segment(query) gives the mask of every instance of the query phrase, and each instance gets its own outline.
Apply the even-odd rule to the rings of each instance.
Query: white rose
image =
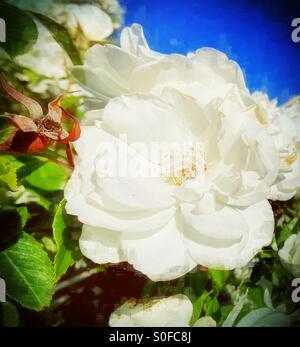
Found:
[[[73,70],[73,76],[84,89],[88,91],[99,101],[106,102],[111,98],[130,92],[142,92],[160,95],[165,87],[171,87],[200,101],[202,105],[206,105],[213,99],[226,96],[233,87],[237,88],[245,92],[245,102],[251,105],[252,101],[245,86],[243,75],[238,65],[227,58],[225,54],[213,49],[206,48],[197,50],[196,53],[190,53],[186,56],[177,54],[165,55],[152,51],[146,41],[141,26],[134,24],[130,28],[126,28],[121,32],[120,47],[112,45],[95,45],[88,50],[86,56],[86,62],[84,66],[76,66]]]
[[[210,268],[229,269],[245,266],[260,249],[271,243],[274,226],[272,209],[266,198],[269,193],[269,185],[277,176],[279,159],[272,140],[255,117],[255,104],[250,104],[250,97],[236,86],[232,86],[223,99],[218,95],[207,104],[171,88],[165,88],[160,96],[139,93],[113,98],[103,110],[93,111],[95,120],[97,114],[99,120],[92,126],[83,126],[80,139],[75,143],[77,154],[75,169],[65,191],[67,213],[76,215],[84,225],[80,241],[80,247],[84,255],[98,263],[117,263],[126,261],[153,280],[168,280],[180,277],[199,264]],[[177,143],[183,147],[187,142],[192,146],[187,150],[196,151],[200,144],[202,151],[200,156],[185,164],[181,159],[189,153],[183,149],[176,153],[173,170],[167,172],[166,161],[153,158],[136,148],[136,144],[148,146],[156,142]],[[154,168],[160,173],[159,177],[144,174]],[[226,68],[226,63],[217,73],[220,81]],[[105,151],[109,144],[117,149],[108,155]],[[116,174],[115,168],[126,169],[124,175]],[[119,136],[127,135],[127,142],[119,141]],[[137,178],[132,171],[128,173],[133,166],[139,174]]]
[[[283,248],[279,250],[278,254],[279,254],[281,261],[284,267],[292,274],[296,277],[300,277],[300,232],[298,235],[294,234],[289,237],[285,242]]]
[[[102,12],[101,7],[89,4],[83,4],[79,5],[75,4],[58,4],[54,3],[49,10],[51,17],[61,24],[67,27],[74,38],[81,30],[84,36],[84,37],[91,41],[101,41],[109,36],[113,33],[113,24],[111,19],[109,15],[103,11]]]
[[[267,95],[256,91],[253,96],[257,103],[257,117],[265,126],[267,130],[272,136],[276,147],[280,154],[280,168],[278,176],[271,188],[269,199],[274,200],[288,200],[300,193],[300,105],[299,98],[296,98],[285,105],[278,108],[276,100],[270,101]]]
[[[127,301],[111,314],[109,321],[109,325],[112,327],[189,327],[193,311],[193,307],[191,301],[184,295],[179,294],[167,298],[159,299],[152,299],[142,303],[138,303],[132,300]],[[216,322],[210,317],[202,317],[192,326],[199,327],[216,327]]]

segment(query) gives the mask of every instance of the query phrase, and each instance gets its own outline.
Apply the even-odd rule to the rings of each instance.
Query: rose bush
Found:
[[[210,268],[232,269],[246,265],[259,250],[271,242],[274,228],[273,213],[267,198],[272,183],[278,175],[279,157],[271,137],[256,117],[256,104],[246,89],[240,68],[219,51],[204,49],[186,57],[177,55],[164,56],[153,52],[147,47],[137,25],[122,32],[122,41],[126,48],[95,46],[87,55],[88,64],[94,64],[95,72],[86,67],[76,67],[74,73],[85,78],[86,89],[98,96],[105,96],[107,104],[103,109],[92,111],[93,119],[98,118],[93,125],[83,126],[80,140],[74,144],[78,154],[74,171],[65,191],[67,213],[76,215],[83,224],[80,246],[83,254],[97,263],[115,263],[126,261],[153,280],[169,280],[182,276],[199,264]],[[154,143],[176,143],[181,146],[174,159],[171,152],[166,154],[169,160],[153,159],[138,148],[135,144],[149,146]],[[118,74],[126,82],[143,68],[142,91],[116,89],[117,73],[112,66],[119,67]],[[149,172],[154,165],[159,174],[155,177],[128,172],[122,177],[115,173],[129,164]],[[191,153],[201,146],[201,155],[185,163],[182,159],[187,154],[183,148],[187,142]],[[104,149],[109,143],[117,149],[105,155]],[[126,159],[120,164],[119,153],[127,154]],[[165,167],[172,157],[172,171]],[[100,62],[105,69],[95,66]],[[125,134],[126,141],[119,140]]]

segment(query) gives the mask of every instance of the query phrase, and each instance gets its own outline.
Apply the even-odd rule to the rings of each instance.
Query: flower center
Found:
[[[292,152],[286,157],[285,156],[284,162],[289,166],[290,166],[297,160],[298,156],[298,154],[295,148],[294,148]]]
[[[203,175],[206,170],[204,159],[203,148],[202,144],[194,144],[180,149],[172,150],[164,154],[164,159],[161,164],[162,168],[162,176],[166,178],[168,182],[179,186],[183,184],[185,181],[193,179],[200,175]]]
[[[184,167],[177,170],[176,171],[174,175],[170,177],[171,181],[176,185],[180,185],[187,180],[195,178],[197,176],[198,172],[197,168],[195,164],[192,164],[191,167]]]
[[[257,105],[256,109],[256,113],[258,120],[262,123],[260,124],[267,125],[269,123],[269,119],[267,114],[265,108],[259,104],[260,105]]]

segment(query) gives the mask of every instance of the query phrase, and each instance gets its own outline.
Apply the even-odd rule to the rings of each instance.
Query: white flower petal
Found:
[[[181,55],[175,54],[165,56],[158,60],[138,66],[133,72],[130,81],[130,90],[137,91],[148,92],[160,95],[163,89],[168,86],[172,87],[185,94],[192,96],[197,99],[205,106],[216,97],[224,97],[236,82],[239,88],[245,89],[243,78],[240,68],[236,64],[232,62],[222,53],[212,49],[204,49],[198,51],[193,55],[191,54],[186,57]]]
[[[232,208],[224,206],[215,212],[204,215],[192,215],[192,206],[183,205],[183,219],[182,226],[185,238],[186,245],[194,261],[202,265],[210,268],[225,269],[232,269],[246,265],[261,248],[271,243],[274,227],[274,219],[271,207],[267,200],[265,200],[246,208]]]
[[[151,209],[166,208],[175,205],[175,199],[171,197],[173,187],[163,182],[159,179],[149,178],[99,178],[98,187],[108,196],[113,200],[130,207],[135,210],[144,209]]]
[[[110,129],[116,134],[126,134],[128,138],[129,143],[136,142],[147,143],[151,144],[157,142],[179,143],[191,141],[195,141],[195,134],[200,135],[203,130],[203,125],[207,126],[206,121],[203,115],[201,117],[201,110],[194,101],[178,93],[174,90],[169,89],[164,99],[153,97],[146,95],[130,95],[116,98],[109,103],[104,110],[103,115],[104,125]],[[172,96],[173,103],[168,102]]]
[[[98,7],[88,4],[84,4],[82,5],[78,5],[78,10],[76,14],[77,19],[82,30],[84,34],[89,40],[94,41],[100,41],[111,35],[113,32],[113,26],[112,21],[108,14],[107,14]]]
[[[123,236],[122,241],[122,248],[128,262],[134,266],[134,268],[147,275],[152,281],[163,281],[178,278],[190,271],[196,264],[190,257],[186,250],[179,230],[175,218],[174,218],[159,231],[151,234],[147,237],[130,237],[130,234]]]
[[[121,48],[128,52],[141,58],[146,61],[157,59],[161,56],[159,53],[155,52],[150,49],[144,36],[143,30],[140,25],[135,23],[131,27],[127,27],[123,29],[121,34],[120,41]]]
[[[121,262],[126,261],[133,265],[136,270],[140,271],[149,277],[152,281],[161,281],[174,279],[182,276],[196,266],[196,263],[192,261],[184,246],[174,218],[164,227],[156,231],[140,234],[129,232],[125,233],[87,225],[83,226],[82,234],[80,240],[80,249],[84,255],[95,262],[100,264]]]
[[[207,317],[202,317],[195,322],[193,326],[194,327],[216,327],[217,325],[216,321],[211,317],[209,316],[205,316]]]
[[[115,231],[109,230],[102,228],[94,227],[87,225],[83,225],[82,232],[79,242],[81,253],[82,251],[83,255],[90,259],[94,262],[99,264],[114,263],[118,263],[126,260],[122,255],[120,251],[120,237],[121,233]]]
[[[91,93],[95,96],[104,101],[108,101],[109,98],[117,96],[121,93],[127,90],[117,83],[101,68],[92,70],[87,67],[83,66],[75,66],[72,70],[72,74],[76,81],[80,85],[87,91]]]
[[[164,227],[172,218],[176,210],[174,207],[162,210],[148,210],[133,214],[129,212],[113,212],[108,210],[102,209],[100,205],[95,203],[91,199],[87,201],[81,193],[71,198],[66,195],[67,200],[66,209],[67,213],[78,216],[78,218],[83,224],[87,224],[92,226],[110,229],[118,231],[129,232],[135,233],[155,230]]]

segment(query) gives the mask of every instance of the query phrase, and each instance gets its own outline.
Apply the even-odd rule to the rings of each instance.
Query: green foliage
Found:
[[[255,287],[248,287],[248,299],[257,307],[263,307],[264,305],[263,290],[262,288],[258,286],[253,286]]]
[[[291,325],[291,320],[290,316],[286,313],[286,309],[285,305],[280,305],[274,308],[272,303],[271,294],[267,288],[264,293],[264,306],[257,309],[246,309],[247,312],[242,317],[238,318],[248,301],[248,297],[247,293],[244,295],[240,296],[238,301],[231,311],[228,315],[222,326],[225,327],[230,327],[234,326],[239,327],[282,327]]]
[[[238,300],[237,302],[229,313],[227,317],[224,322],[223,321],[222,327],[233,327],[235,322],[240,314],[243,308],[247,301],[247,293],[243,295],[240,295]]]
[[[288,239],[288,237],[299,230],[299,216],[296,216],[287,222],[282,224],[279,236],[277,240],[277,244],[279,248],[281,248],[286,240]]]
[[[185,287],[187,287],[191,289],[193,295],[197,297],[202,295],[205,290],[206,284],[207,286],[208,277],[208,273],[205,271],[195,271],[188,274],[187,273],[184,283]]]
[[[0,184],[7,186],[8,189],[12,191],[16,191],[18,186],[17,181],[17,175],[16,170],[8,161],[3,158],[0,157]]]
[[[250,312],[240,320],[236,327],[286,327],[290,326],[290,318],[283,312],[279,309],[273,309],[267,307],[261,308],[254,310]]]
[[[7,206],[8,207],[3,207],[0,211],[0,223],[1,227],[0,240],[0,250],[5,249],[10,246],[17,241],[18,238],[26,223],[28,217],[28,213],[26,207],[15,208]]]
[[[63,189],[67,180],[68,176],[66,169],[59,165],[53,162],[48,162],[43,165],[39,167],[26,176],[24,180],[26,185],[33,189],[36,189],[44,191],[55,191]]]
[[[58,43],[66,52],[70,58],[74,65],[82,65],[82,61],[79,53],[73,42],[67,29],[50,18],[38,13],[32,12],[30,12],[34,18],[35,18],[49,30],[53,37]]]
[[[47,251],[47,252],[52,253],[56,253],[57,251],[57,247],[52,238],[52,237],[47,236],[43,236],[41,240],[42,243],[44,247]]]
[[[34,157],[26,155],[24,155],[18,159],[19,163],[19,165],[17,171],[18,178],[21,179],[26,177],[33,173],[41,167],[46,164],[47,160],[47,159],[40,157]]]
[[[22,231],[20,238],[14,245],[0,253],[0,277],[4,279],[6,283],[7,292],[8,296],[16,301],[25,307],[38,311],[50,305],[53,292],[53,269],[51,261],[46,253],[42,248],[39,242],[35,240],[32,236]]]
[[[211,277],[213,285],[217,292],[221,290],[221,289],[224,285],[226,280],[231,272],[228,272],[230,271],[209,269],[208,271]]]
[[[77,240],[72,239],[72,230],[69,226],[71,217],[66,214],[64,209],[65,205],[65,201],[63,199],[57,207],[53,222],[53,232],[54,238],[57,248],[57,253],[54,259],[54,281],[56,282],[65,274],[69,267],[73,265],[75,261],[79,258],[78,244]]]
[[[0,303],[0,327],[18,327],[19,325],[19,315],[16,307],[13,303],[9,302],[4,302],[6,303]]]
[[[61,106],[66,110],[77,117],[77,118],[81,118],[83,115],[83,111],[82,113],[79,109],[79,107],[81,103],[81,98],[75,95],[68,95],[64,97],[61,102]]]
[[[52,204],[52,202],[48,199],[34,190],[27,187],[26,186],[26,190],[24,187],[24,190],[20,195],[17,201],[19,202],[17,203],[27,204],[34,203],[42,207],[47,210],[48,210],[51,208]]]
[[[6,27],[6,42],[0,43],[0,47],[1,47],[8,53],[11,58],[14,58],[19,55],[26,53],[35,43],[37,39],[38,35],[38,31],[36,25],[31,17],[26,12],[4,2],[0,2],[0,8],[1,18],[5,19]]]
[[[196,300],[193,304],[193,312],[190,324],[191,324],[192,327],[194,324],[199,318],[202,312],[205,301],[208,297],[210,293],[206,291],[197,299]]]
[[[212,297],[207,303],[205,312],[206,316],[213,316],[219,311],[220,307],[217,297]]]

